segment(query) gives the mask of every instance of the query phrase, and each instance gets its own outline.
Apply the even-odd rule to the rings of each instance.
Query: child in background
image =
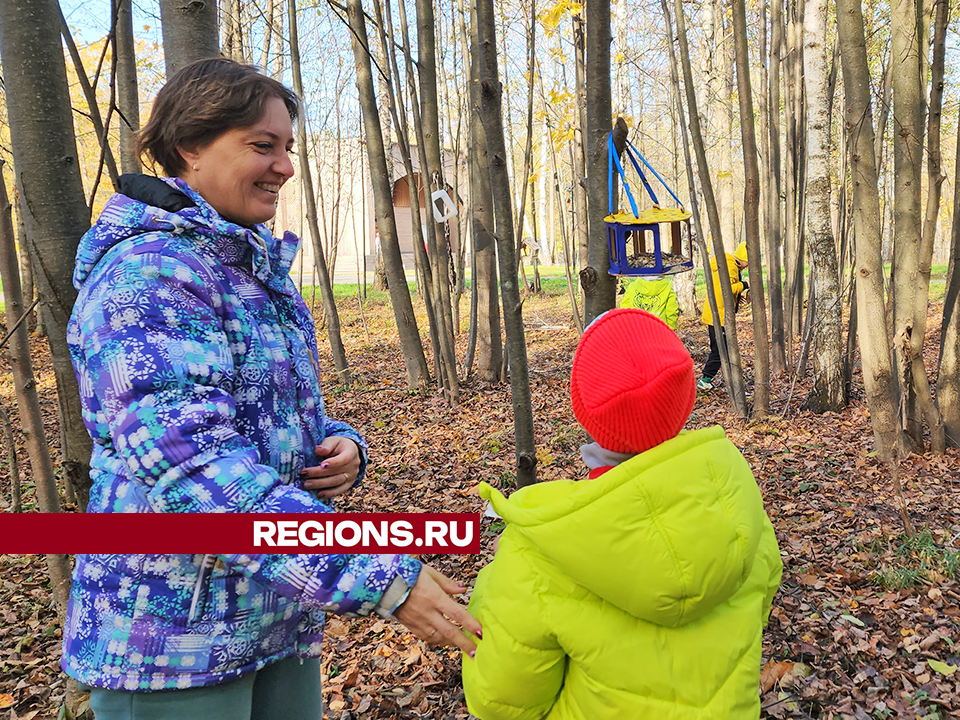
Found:
[[[638,278],[629,282],[626,286],[621,308],[637,308],[647,311],[665,322],[671,330],[676,331],[679,313],[679,307],[676,293],[674,289],[671,276],[658,278]]]
[[[571,395],[575,418],[596,441],[580,448],[590,480],[545,482],[519,490],[508,499],[484,483],[479,492],[507,522],[494,561],[479,573],[469,609],[485,629],[474,660],[463,656],[463,677],[468,711],[482,720],[741,720],[758,718],[762,631],[783,570],[776,539],[749,466],[719,426],[681,433],[695,398],[693,362],[680,340],[663,322],[640,309],[617,309],[601,315],[584,332],[572,364]]]

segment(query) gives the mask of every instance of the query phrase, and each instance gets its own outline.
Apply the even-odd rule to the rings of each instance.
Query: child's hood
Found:
[[[685,433],[633,458],[591,481],[552,481],[521,489],[508,499],[484,483],[479,490],[508,524],[507,533],[516,533],[574,581],[635,617],[671,628],[695,621],[731,597],[749,576],[764,526],[768,523],[758,487],[744,458],[718,427]]]

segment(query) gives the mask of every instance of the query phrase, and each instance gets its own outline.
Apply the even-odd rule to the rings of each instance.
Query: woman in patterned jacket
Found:
[[[94,441],[89,512],[237,512],[330,513],[326,501],[346,491],[365,474],[365,442],[353,428],[326,416],[318,379],[314,322],[288,274],[299,240],[290,233],[277,240],[263,223],[274,217],[279,188],[294,174],[290,156],[298,100],[286,87],[251,68],[222,58],[195,62],[177,73],[157,95],[151,119],[140,134],[141,148],[169,177],[123,176],[120,187],[80,245],[74,277],[79,293],[68,332],[73,363],[80,383],[85,422]],[[62,666],[69,675],[92,687],[90,703],[98,719],[269,718],[319,720],[322,714],[319,662],[324,613],[393,616],[426,641],[453,644],[470,654],[476,647],[454,622],[475,633],[480,625],[450,596],[465,589],[407,555],[200,555],[78,555],[64,639]]]

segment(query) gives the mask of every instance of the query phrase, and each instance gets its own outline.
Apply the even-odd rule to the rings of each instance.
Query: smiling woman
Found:
[[[366,443],[351,426],[326,417],[316,364],[317,350],[314,322],[288,273],[300,241],[291,233],[275,239],[263,223],[275,216],[278,192],[294,171],[289,156],[298,100],[287,88],[250,67],[220,58],[195,62],[176,74],[157,96],[152,116],[140,136],[141,148],[168,177],[125,175],[94,226],[80,241],[74,278],[79,293],[67,335],[80,385],[85,424],[94,441],[89,512],[327,513],[330,499],[348,491],[366,472]],[[64,638],[63,667],[67,673],[92,687],[90,704],[99,720],[134,717],[179,720],[184,717],[319,720],[322,714],[319,661],[324,612],[396,617],[421,638],[472,652],[477,648],[460,627],[479,636],[480,626],[450,595],[465,589],[408,555],[316,555],[77,555]]]

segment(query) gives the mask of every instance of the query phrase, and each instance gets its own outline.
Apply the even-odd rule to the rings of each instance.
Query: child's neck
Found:
[[[633,454],[615,452],[606,449],[595,442],[584,445],[580,448],[582,458],[584,462],[590,470],[589,479],[593,479],[600,476],[605,472],[633,457]]]

